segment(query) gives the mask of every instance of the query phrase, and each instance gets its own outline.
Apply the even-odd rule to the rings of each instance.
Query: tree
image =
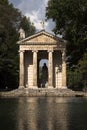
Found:
[[[78,66],[79,64],[79,69],[82,76],[82,80],[84,84],[84,86],[86,89],[87,91],[87,53],[85,53],[81,59],[79,61]]]
[[[20,29],[22,27],[24,30],[26,34],[25,33],[26,37],[31,35],[35,33],[35,28],[33,23],[31,23],[30,18],[28,18],[25,16],[23,16],[20,24]]]
[[[49,0],[48,3],[48,7],[46,9],[46,13],[47,19],[48,19],[52,18],[55,23],[55,28],[53,30],[55,34],[61,33],[66,40],[68,41],[67,48],[67,53],[69,65],[72,66],[74,64],[78,64],[79,59],[80,59],[87,50],[87,0]]]
[[[21,18],[21,14],[17,9],[13,8],[13,5],[11,4],[6,0],[1,0],[0,3],[0,88],[5,88],[6,86],[11,87],[13,87],[17,85],[18,78],[17,74],[18,75],[17,71],[18,67],[17,60],[18,59],[17,57],[18,51],[17,53],[18,48],[16,44],[16,42],[18,39],[17,33],[16,29]]]
[[[18,47],[16,43],[17,42],[19,38],[18,31],[21,25],[23,28],[25,23],[21,22],[23,21],[24,17],[18,9],[14,8],[12,4],[9,4],[8,0],[0,0],[0,88],[4,88],[6,87],[10,88],[14,88],[18,87],[18,78],[19,63],[18,58],[19,60],[18,53]],[[26,17],[27,24],[26,22],[26,27],[29,26],[28,31],[31,26],[32,26],[30,20],[28,24],[27,18]],[[27,33],[27,35],[30,35],[31,33],[35,33],[34,27],[32,28],[34,28],[32,32]],[[22,23],[22,26],[21,24]]]

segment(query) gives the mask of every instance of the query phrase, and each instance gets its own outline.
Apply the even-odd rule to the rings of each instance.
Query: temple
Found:
[[[46,30],[42,30],[37,33],[33,35],[26,38],[24,37],[20,38],[20,39],[17,43],[19,46],[20,65],[20,71],[19,84],[19,88],[28,88],[37,89],[42,87],[43,89],[45,88],[49,89],[50,88],[66,89],[66,41],[61,38],[58,37],[45,31]],[[44,59],[48,60],[47,70],[46,72],[46,76],[44,76],[45,70],[42,74],[43,79],[41,81],[40,76],[40,70],[39,72],[40,66],[40,62],[43,58]],[[44,85],[43,83],[44,81]]]

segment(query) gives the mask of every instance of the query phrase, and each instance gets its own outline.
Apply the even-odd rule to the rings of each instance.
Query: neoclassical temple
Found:
[[[61,88],[66,88],[66,41],[61,38],[57,37],[54,35],[49,33],[44,30],[42,30],[37,33],[33,35],[26,38],[25,37],[23,34],[22,40],[21,38],[17,43],[19,46],[20,64],[20,75],[19,84],[19,88],[28,88],[37,89],[42,87],[43,88]],[[44,86],[42,80],[42,79],[40,77],[40,62],[43,58],[44,59],[48,60],[48,64],[47,66],[48,70],[46,76],[47,78],[46,82],[45,80],[45,78],[43,79],[44,83]],[[42,73],[43,78],[45,75],[46,74],[44,74]]]

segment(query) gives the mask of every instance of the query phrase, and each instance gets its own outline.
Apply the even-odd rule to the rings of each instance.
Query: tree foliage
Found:
[[[18,71],[19,67],[18,69],[19,64],[18,57],[18,47],[16,43],[18,40],[18,31],[20,27],[21,26],[24,30],[25,28],[25,23],[27,28],[28,29],[27,34],[27,36],[31,34],[35,33],[35,28],[27,18],[21,14],[21,13],[18,9],[14,8],[12,4],[9,4],[8,0],[0,0],[0,88],[5,88],[6,86],[12,88],[18,87]],[[29,28],[33,28],[32,31],[32,32],[28,30],[31,29]],[[25,22],[24,20],[25,18]]]
[[[49,0],[48,5],[48,7],[46,9],[46,13],[47,19],[48,19],[52,18],[55,23],[55,28],[53,30],[55,34],[61,33],[66,40],[68,41],[67,48],[67,54],[69,57],[70,58],[68,60],[71,67],[73,64],[77,64],[79,59],[80,59],[87,50],[87,0]]]
[[[22,27],[24,30],[26,34],[25,33],[26,37],[31,35],[35,33],[35,28],[33,23],[31,23],[30,18],[28,18],[25,16],[23,16],[23,17],[20,24],[20,29]]]
[[[79,70],[82,76],[82,81],[84,81],[84,86],[87,87],[87,53],[85,53],[81,59],[80,59],[78,64],[79,66]]]
[[[67,83],[68,87],[76,90],[83,90],[83,89],[87,91],[87,53],[85,53],[81,59],[79,61],[77,66],[73,66],[70,70],[68,67],[67,72]]]

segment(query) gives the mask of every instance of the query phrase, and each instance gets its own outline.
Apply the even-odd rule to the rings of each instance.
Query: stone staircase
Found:
[[[67,89],[57,89],[53,88],[55,89],[48,88],[50,89],[46,88],[42,88],[34,89],[25,88],[21,89],[17,89],[12,91],[0,92],[0,96],[1,98],[6,97],[6,98],[9,97],[27,97],[25,96],[29,97],[27,96],[32,97],[87,97],[87,93],[83,92],[71,91],[73,90]]]
[[[27,89],[27,87],[24,91],[24,94],[28,96],[74,96],[74,91],[73,91],[69,89],[57,89],[53,88],[55,89],[50,88],[50,89],[45,88],[31,89]]]

